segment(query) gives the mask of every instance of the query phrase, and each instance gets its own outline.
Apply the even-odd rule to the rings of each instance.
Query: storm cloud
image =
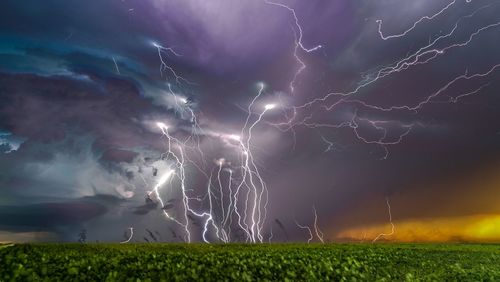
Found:
[[[496,169],[500,151],[500,100],[498,96],[500,68],[491,68],[500,62],[498,43],[500,5],[495,1],[457,1],[441,15],[419,21],[423,17],[433,15],[452,1],[327,1],[233,1],[169,0],[43,1],[6,1],[0,6],[0,229],[12,236],[17,232],[42,232],[70,242],[81,228],[89,230],[89,240],[118,241],[129,226],[135,226],[139,238],[150,235],[146,230],[158,230],[164,240],[177,240],[178,226],[163,217],[163,210],[179,217],[182,213],[181,192],[173,192],[164,206],[145,200],[163,172],[171,168],[170,160],[165,160],[166,140],[156,122],[168,123],[176,139],[197,141],[189,160],[196,164],[187,171],[190,192],[205,192],[208,177],[217,172],[217,160],[224,159],[228,168],[239,159],[224,135],[239,134],[247,116],[248,106],[257,93],[261,82],[265,87],[254,108],[270,103],[277,105],[253,131],[252,150],[270,193],[265,235],[274,227],[274,240],[307,240],[307,234],[294,223],[314,224],[313,206],[318,210],[319,225],[331,240],[360,227],[387,223],[386,197],[391,199],[394,221],[405,222],[436,218],[457,218],[500,213],[488,199],[499,198],[498,180],[488,173],[488,184],[477,180],[477,175]],[[381,70],[453,30],[453,34],[432,45],[437,49],[454,46],[427,62],[408,67],[362,87]],[[489,75],[463,79],[438,92],[457,77],[485,73]],[[383,41],[379,33],[398,34],[409,29],[403,36]],[[417,109],[410,109],[435,92],[440,93]],[[296,46],[300,35],[304,48],[322,47],[310,53]],[[280,127],[291,120],[298,121],[294,128]],[[199,218],[190,221],[195,231],[200,228]],[[341,100],[342,94],[358,89],[355,94]],[[200,197],[198,209],[208,208]],[[174,79],[177,74],[186,80]],[[227,182],[227,170],[222,181]]]

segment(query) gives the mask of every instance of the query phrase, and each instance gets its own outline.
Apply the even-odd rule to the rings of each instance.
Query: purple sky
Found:
[[[498,199],[500,189],[488,189],[498,178],[477,184],[476,175],[497,166],[500,146],[500,100],[496,94],[500,81],[500,53],[497,48],[500,5],[495,1],[368,1],[326,0],[274,2],[242,0],[170,0],[42,1],[6,1],[0,4],[0,224],[0,239],[75,241],[80,229],[88,229],[89,240],[120,241],[128,227],[133,226],[140,242],[148,229],[158,231],[164,241],[178,241],[184,229],[165,219],[159,206],[150,206],[144,199],[162,174],[172,166],[173,159],[163,158],[165,140],[156,124],[159,120],[171,125],[172,135],[180,140],[196,141],[197,150],[188,151],[193,162],[186,169],[189,189],[197,197],[204,197],[209,175],[218,167],[214,161],[224,157],[227,171],[238,167],[239,157],[232,144],[220,136],[242,132],[248,106],[264,83],[265,89],[253,108],[255,119],[268,103],[277,104],[254,129],[250,149],[270,196],[262,232],[267,239],[273,229],[275,241],[307,240],[307,235],[293,221],[314,226],[313,205],[317,210],[319,226],[332,241],[343,231],[350,228],[388,223],[386,198],[391,199],[393,219],[400,222],[417,219],[500,214],[500,209],[491,199]],[[181,218],[182,196],[174,179],[172,193],[163,200],[171,200],[174,217]],[[201,218],[188,223],[193,232],[193,240],[201,240]],[[209,209],[205,198],[194,206],[200,211]],[[473,184],[457,188],[453,181]],[[210,241],[217,241],[214,230],[209,231]],[[398,72],[380,71],[398,65]],[[384,40],[379,33],[397,36]],[[192,111],[199,126],[194,127]],[[310,52],[303,49],[323,46]],[[230,181],[225,173],[221,182]],[[402,60],[414,53],[421,55]],[[381,31],[376,21],[382,20]]]

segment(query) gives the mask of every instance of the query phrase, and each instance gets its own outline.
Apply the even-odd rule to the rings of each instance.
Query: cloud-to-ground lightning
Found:
[[[313,232],[312,231],[310,227],[305,225],[301,225],[297,220],[294,220],[295,223],[299,228],[307,230],[309,234],[309,236],[307,240],[307,243],[310,243],[314,238]]]
[[[239,134],[216,133],[210,136],[220,138],[228,147],[228,155],[236,154],[238,158],[232,161],[228,160],[223,156],[214,161],[215,167],[206,171],[189,157],[191,151],[202,151],[195,135],[203,134],[196,122],[196,115],[181,95],[175,94],[169,83],[169,91],[174,98],[177,109],[181,111],[186,111],[190,113],[189,119],[193,126],[188,137],[181,140],[175,137],[171,133],[172,128],[163,122],[159,121],[155,125],[166,139],[166,152],[162,154],[162,159],[166,160],[169,166],[167,170],[159,173],[160,176],[152,190],[147,194],[150,199],[159,203],[161,207],[165,206],[164,198],[174,197],[175,189],[178,185],[182,198],[182,207],[177,207],[183,211],[183,216],[180,218],[163,209],[163,213],[167,218],[183,228],[185,239],[189,243],[192,239],[189,221],[198,218],[202,223],[203,229],[201,235],[203,241],[210,242],[212,236],[223,243],[237,240],[235,231],[239,229],[245,236],[244,241],[256,243],[265,241],[263,230],[266,218],[268,199],[267,187],[256,163],[252,148],[253,134],[255,129],[261,122],[266,113],[276,108],[278,104],[270,103],[257,107],[256,103],[263,94],[264,90],[264,84],[259,84],[259,89],[257,94],[248,106],[248,114],[245,122]],[[190,195],[197,190],[190,188],[191,184],[186,171],[191,168],[201,173],[207,180],[206,188],[201,195]],[[167,193],[160,193],[164,186],[170,186]],[[205,208],[199,207],[202,202],[209,205]],[[204,153],[198,155],[203,159]]]
[[[391,208],[389,200],[389,198],[386,198],[386,203],[388,210],[389,218],[389,222],[391,226],[391,232],[389,233],[381,233],[375,237],[372,241],[373,244],[381,238],[387,236],[392,236],[395,232],[395,226],[392,220],[392,215]]]
[[[314,218],[314,227],[315,233],[318,239],[323,243],[324,243],[324,235],[322,231],[320,230],[318,222],[318,216],[317,211],[315,206],[313,206]]]
[[[281,0],[143,1],[139,6],[124,0],[86,4],[82,1],[50,1],[40,14],[29,5],[6,1],[12,15],[0,19],[9,30],[0,34],[0,187],[6,203],[0,203],[0,237],[21,240],[55,240],[108,241],[123,243],[160,241],[255,244],[299,239],[312,243],[360,239],[365,231],[365,242],[420,240],[420,220],[427,227],[447,216],[462,216],[450,200],[450,209],[430,209],[418,202],[435,203],[451,195],[479,214],[494,212],[489,202],[478,204],[491,191],[481,175],[494,163],[500,137],[500,99],[494,95],[500,84],[500,0],[465,0],[369,1]],[[380,196],[378,223],[371,225],[374,215],[366,217],[366,222],[352,222],[372,206],[359,204]],[[399,211],[392,195],[397,195],[401,206],[412,211]],[[464,186],[486,186],[473,191]],[[73,217],[64,216],[64,211],[71,209]],[[445,176],[456,172],[460,179]],[[81,231],[80,238],[68,233]],[[39,230],[48,219],[52,223]],[[384,198],[389,214],[387,223]],[[419,226],[417,233],[409,230]]]
[[[318,216],[317,211],[315,206],[313,205],[312,209],[314,218],[313,221],[313,226],[312,228],[306,225],[303,225],[299,223],[295,218],[294,221],[297,227],[301,229],[307,230],[309,234],[307,241],[309,244],[314,238],[314,234],[318,240],[322,243],[324,243],[324,234],[321,230],[319,226],[318,220]]]
[[[129,236],[126,240],[119,242],[122,243],[127,243],[131,241],[133,237],[134,233],[134,231],[133,227],[130,227],[128,228],[129,232]]]
[[[265,225],[269,198],[267,185],[261,173],[252,149],[257,127],[262,123],[267,112],[279,107],[284,113],[284,121],[269,123],[283,131],[293,130],[300,126],[321,131],[319,135],[327,145],[325,152],[334,151],[339,147],[335,141],[325,138],[322,130],[350,129],[354,138],[363,144],[380,146],[384,152],[380,159],[388,159],[390,146],[400,144],[417,127],[425,127],[422,123],[415,121],[403,122],[394,120],[381,114],[405,112],[414,115],[437,98],[444,95],[459,83],[466,81],[480,82],[480,87],[449,96],[449,104],[478,93],[491,84],[483,81],[500,68],[500,64],[495,64],[486,70],[456,75],[437,88],[421,95],[412,103],[397,104],[389,101],[379,104],[362,99],[358,94],[393,76],[440,59],[455,49],[465,48],[484,33],[500,28],[500,22],[487,23],[468,31],[462,31],[466,19],[473,18],[492,4],[477,8],[470,14],[458,18],[450,29],[391,63],[369,72],[349,91],[330,91],[297,105],[287,107],[277,103],[259,104],[266,87],[263,83],[258,83],[258,91],[246,108],[247,115],[239,133],[217,132],[209,136],[219,138],[228,148],[228,152],[221,152],[211,167],[199,166],[190,157],[190,151],[195,148],[204,162],[205,157],[200,145],[200,136],[206,134],[198,124],[195,112],[184,96],[180,95],[168,84],[169,92],[173,96],[178,113],[184,118],[186,113],[192,125],[187,138],[177,139],[166,124],[160,122],[156,125],[167,140],[167,151],[164,155],[172,167],[164,172],[151,192],[163,207],[163,201],[159,191],[163,185],[178,185],[182,198],[183,217],[175,217],[164,210],[165,216],[183,227],[187,241],[191,242],[190,218],[194,217],[201,221],[203,229],[201,236],[206,243],[211,241],[230,242],[236,239],[236,230],[243,234],[243,242],[265,242],[263,229]],[[265,4],[281,8],[290,13],[293,19],[294,45],[294,57],[299,66],[289,84],[290,92],[294,93],[297,77],[307,68],[299,53],[310,53],[320,49],[322,45],[307,47],[303,40],[304,33],[295,9],[285,4],[264,0]],[[402,32],[391,35],[384,34],[382,20],[377,20],[379,37],[383,40],[390,42],[405,38],[424,22],[432,23],[434,19],[445,15],[458,2],[454,0],[432,15],[421,17]],[[164,57],[168,54],[182,56],[173,49],[153,43],[158,52],[161,73],[168,71],[176,83],[192,83],[177,73]],[[334,122],[316,121],[316,117],[332,113],[342,105],[349,105],[350,111],[343,120]],[[310,232],[309,242],[315,237],[324,243],[324,234],[319,228],[317,211],[313,205],[314,220],[310,228],[295,221],[297,226]],[[194,165],[193,171],[201,172],[207,181],[203,189],[192,187],[186,171]],[[389,199],[386,199],[392,229],[390,233],[381,233],[372,242],[394,233]],[[201,195],[190,195],[198,190],[204,190]]]

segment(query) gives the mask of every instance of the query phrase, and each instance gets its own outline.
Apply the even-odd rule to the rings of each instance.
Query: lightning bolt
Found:
[[[323,142],[327,144],[327,148],[323,151],[324,153],[332,151],[336,151],[340,150],[342,146],[334,142],[327,139],[322,135],[320,133],[320,136]]]
[[[500,68],[500,64],[494,65],[485,71],[472,73],[468,72],[455,76],[436,89],[422,95],[414,103],[381,105],[367,102],[358,96],[363,90],[395,75],[429,63],[444,56],[454,49],[465,48],[484,33],[500,27],[500,22],[489,23],[469,32],[463,40],[456,39],[464,21],[475,16],[493,4],[481,7],[455,21],[451,29],[387,65],[380,66],[366,73],[354,88],[348,91],[329,91],[297,105],[286,107],[281,104],[259,104],[267,86],[259,82],[257,93],[246,108],[247,114],[239,134],[205,131],[198,123],[195,110],[184,96],[176,92],[170,83],[166,84],[173,98],[176,112],[183,118],[189,119],[191,127],[178,129],[188,132],[186,139],[174,136],[166,124],[158,121],[157,125],[166,141],[166,150],[161,159],[168,159],[170,168],[163,172],[148,196],[152,196],[164,207],[163,197],[171,197],[170,193],[159,193],[163,186],[169,186],[171,192],[177,184],[182,197],[182,216],[175,217],[162,208],[164,216],[183,228],[186,242],[191,242],[190,220],[193,216],[202,221],[201,238],[207,243],[215,240],[226,243],[234,240],[236,232],[242,232],[245,242],[257,243],[265,241],[263,230],[266,222],[269,193],[254,152],[256,129],[265,122],[284,132],[291,131],[295,134],[295,128],[300,126],[311,129],[326,130],[350,129],[354,138],[363,144],[379,146],[385,151],[381,159],[388,159],[390,146],[399,144],[418,126],[425,126],[418,122],[401,123],[388,119],[376,119],[364,115],[364,111],[382,113],[392,112],[417,113],[424,107],[449,91],[460,82],[482,82]],[[290,93],[294,93],[298,77],[307,67],[301,56],[318,50],[323,46],[306,47],[304,40],[304,30],[294,8],[284,4],[267,0],[263,0],[264,4],[287,10],[293,19],[292,29],[294,36],[293,56],[298,66],[289,84]],[[445,15],[458,2],[454,0],[430,16],[423,16],[402,32],[390,35],[383,33],[383,20],[377,20],[379,37],[383,40],[403,39],[421,24]],[[193,84],[178,73],[168,62],[168,56],[181,57],[173,48],[154,43],[160,62],[160,72],[163,77],[166,73],[173,77],[178,86],[183,83]],[[200,142],[201,136],[218,139],[232,151],[224,151],[208,169]],[[353,110],[343,120],[336,122],[317,122],[317,115],[331,113],[340,105],[353,106]],[[324,235],[319,226],[317,210],[313,205],[314,223],[311,227],[294,222],[298,227],[309,232],[308,243],[316,238],[324,244]],[[199,172],[207,179],[206,186],[196,188],[203,191],[201,196],[193,196],[196,187],[192,187],[186,171],[192,168],[189,175]],[[478,88],[449,96],[448,103],[455,103],[462,99],[479,93],[491,83],[482,83]],[[277,123],[266,122],[264,116],[279,106],[283,112],[284,120]],[[334,151],[341,146],[319,134],[327,146],[325,152]],[[390,234],[381,233],[372,242],[394,233],[390,203],[386,198],[392,230]],[[195,151],[205,165],[199,165],[191,158]],[[273,234],[271,229],[268,241],[272,240]],[[118,73],[118,66],[113,58]],[[375,131],[376,137],[370,136]]]
[[[121,244],[130,242],[132,239],[134,234],[134,230],[133,227],[129,227],[128,229],[129,231],[129,235],[128,239],[127,239],[124,241],[120,242]]]
[[[171,54],[177,57],[181,57],[182,55],[176,52],[173,48],[169,47],[165,47],[155,42],[152,42],[152,44],[157,50],[158,55],[160,62],[160,75],[163,76],[164,72],[167,71],[171,73],[175,79],[175,80],[179,85],[182,81],[188,84],[195,84],[180,75],[175,71],[173,67],[169,65],[164,57],[168,55],[169,54]]]
[[[272,225],[270,228],[270,235],[268,239],[268,243],[271,243],[274,236],[273,231]]]
[[[314,218],[314,227],[315,233],[318,239],[323,243],[324,243],[324,235],[322,231],[320,229],[318,223],[318,218],[317,211],[315,207],[316,206],[313,206]]]
[[[490,4],[478,8],[470,14],[460,17],[448,32],[438,36],[416,50],[400,58],[390,65],[380,67],[374,72],[364,76],[355,88],[346,92],[334,91],[308,101],[303,104],[287,108],[284,122],[270,123],[282,131],[291,131],[295,134],[295,127],[302,126],[307,128],[330,129],[350,128],[355,138],[363,143],[381,146],[385,152],[381,159],[387,159],[389,153],[388,146],[399,144],[408,136],[414,127],[423,125],[417,122],[405,124],[399,123],[399,133],[394,137],[388,139],[390,120],[380,120],[364,117],[360,117],[358,113],[360,109],[382,112],[403,111],[416,113],[439,96],[449,91],[453,86],[465,81],[476,81],[489,77],[499,68],[498,64],[491,66],[488,70],[471,74],[467,71],[463,74],[454,77],[434,91],[422,97],[414,104],[392,105],[387,106],[368,103],[356,97],[362,90],[394,75],[408,70],[417,66],[425,65],[444,56],[454,49],[467,47],[482,34],[500,27],[500,22],[496,22],[485,24],[469,33],[463,40],[457,40],[460,28],[465,20],[474,17],[480,12],[494,5]],[[294,55],[300,66],[289,87],[293,93],[296,77],[307,67],[298,55],[298,50],[310,52],[319,48],[306,49],[302,43],[303,33],[294,9],[283,4],[267,1],[265,3],[287,9],[293,16],[295,20],[295,50]],[[409,28],[398,34],[386,35],[382,30],[383,20],[377,20],[379,37],[383,40],[396,39],[403,39],[422,23],[445,15],[448,10],[458,2],[454,0],[430,16],[423,16],[415,22]],[[314,117],[320,113],[333,111],[337,106],[347,104],[356,106],[350,119],[335,123],[321,122],[315,122]],[[449,102],[454,103],[463,98],[479,93],[491,83],[484,83],[475,89],[449,97]],[[363,133],[361,123],[376,130],[380,135],[376,138],[369,138]],[[392,221],[389,199],[386,199],[392,229],[390,233],[382,233],[372,241],[376,242],[380,237],[393,235],[395,227]],[[331,151],[335,143],[321,135],[322,140],[327,144],[326,152]],[[297,226],[310,232],[311,236],[308,241],[312,241],[312,229],[295,222]],[[317,228],[317,215],[315,209],[315,234],[320,238],[320,233]],[[464,1],[470,4],[471,0]]]
[[[313,233],[310,227],[305,225],[301,225],[297,220],[294,220],[295,223],[299,228],[307,230],[309,234],[309,238],[307,239],[307,243],[310,243],[314,238]]]
[[[391,226],[391,232],[389,233],[381,233],[375,237],[372,241],[372,243],[374,243],[380,239],[382,237],[388,236],[392,236],[394,234],[395,230],[395,226],[392,221],[392,217],[391,208],[389,200],[389,198],[386,198],[386,203],[388,210],[389,217],[389,221]]]
[[[295,59],[299,65],[299,67],[295,73],[289,85],[289,88],[292,94],[295,90],[295,84],[298,77],[306,68],[306,65],[299,55],[299,51],[304,51],[302,52],[310,53],[315,51],[323,47],[322,45],[317,45],[310,48],[305,47],[303,40],[303,29],[300,23],[296,13],[295,9],[291,8],[291,7],[284,4],[267,0],[263,0],[265,4],[271,5],[285,9],[293,16],[295,29],[292,29],[294,34],[294,51],[293,55]]]
[[[256,163],[252,149],[252,143],[254,130],[262,121],[264,116],[267,112],[276,108],[276,104],[266,104],[258,112],[255,104],[263,94],[265,84],[259,84],[259,90],[248,106],[248,115],[239,135],[218,133],[213,135],[221,138],[224,142],[236,150],[240,164],[235,166],[224,158],[220,158],[215,161],[216,167],[208,174],[204,172],[202,168],[189,158],[189,152],[197,149],[204,158],[196,136],[204,132],[195,130],[198,126],[196,120],[196,115],[183,98],[175,93],[169,83],[169,90],[175,101],[176,109],[189,112],[193,128],[189,137],[182,141],[172,136],[169,126],[162,122],[156,124],[165,138],[167,151],[162,155],[161,159],[167,159],[170,163],[171,167],[163,173],[148,196],[152,196],[163,207],[165,206],[160,191],[166,185],[174,185],[173,177],[178,180],[183,200],[184,217],[179,220],[164,209],[163,213],[166,218],[181,226],[184,230],[187,242],[191,242],[192,236],[189,226],[189,217],[194,216],[200,218],[203,222],[203,230],[201,234],[203,241],[210,242],[209,234],[214,231],[216,239],[226,243],[231,241],[233,231],[238,227],[246,234],[245,241],[250,242],[264,242],[263,230],[267,212],[268,196],[267,187]],[[187,165],[193,165],[207,177],[207,182],[205,195],[201,197],[193,197],[189,195],[188,180],[186,176]],[[208,209],[204,211],[199,211],[191,204],[203,202],[208,200]],[[233,226],[233,216],[236,220],[237,226]],[[194,142],[194,146],[190,146]]]
[[[112,58],[117,74],[120,75],[121,75],[117,62],[115,58],[113,56]]]
[[[301,126],[308,128],[321,128],[333,130],[344,128],[350,128],[355,138],[363,143],[380,146],[385,152],[381,159],[386,159],[389,153],[388,146],[399,144],[407,137],[415,126],[424,126],[419,123],[399,124],[400,132],[395,138],[387,139],[388,130],[383,124],[389,124],[390,120],[375,120],[367,118],[360,118],[358,114],[359,110],[373,110],[381,112],[404,111],[413,113],[417,112],[436,98],[446,92],[458,82],[485,78],[492,74],[499,66],[494,64],[489,70],[472,74],[466,73],[453,78],[435,91],[424,96],[413,105],[391,105],[387,106],[372,104],[355,97],[359,93],[366,88],[397,73],[403,72],[417,65],[424,65],[446,54],[452,49],[466,47],[474,40],[483,33],[499,27],[500,21],[484,25],[473,31],[462,41],[447,43],[442,47],[435,47],[438,45],[454,39],[463,21],[476,15],[494,4],[488,4],[478,8],[471,13],[458,19],[450,31],[437,37],[414,52],[406,55],[390,65],[381,67],[373,74],[364,75],[362,80],[352,91],[342,92],[330,92],[321,97],[311,99],[303,104],[287,108],[289,114],[285,114],[285,121],[270,124],[285,132],[290,130],[294,132],[294,128]],[[339,105],[352,105],[356,106],[350,119],[335,123],[321,122],[314,122],[316,114],[332,112]],[[379,21],[379,31],[382,39],[403,38],[423,21],[429,21],[445,13],[457,1],[453,1],[433,15],[423,17],[414,23],[411,28],[402,33],[389,36],[384,35],[381,31],[383,22]],[[382,133],[381,137],[376,139],[367,138],[361,131],[360,122],[369,125]],[[474,90],[451,97],[448,102],[453,103],[465,97],[479,93],[490,84],[485,83]],[[327,152],[332,148],[333,142],[322,137],[323,141],[328,145]]]
[[[447,83],[436,91],[432,93],[414,105],[403,105],[386,107],[369,104],[360,100],[349,100],[352,102],[360,104],[368,108],[374,109],[385,112],[397,110],[418,111],[425,105],[431,102],[433,99],[447,90],[456,83],[460,81],[486,77],[493,73],[496,69],[500,67],[500,64],[496,64],[486,71],[486,72],[469,75],[467,71],[465,73],[454,78]],[[456,98],[452,98],[451,101],[456,101],[461,98],[477,93],[487,85],[483,85],[477,89],[477,90],[463,94],[458,95]]]
[[[420,18],[420,19],[413,23],[411,27],[401,33],[387,36],[383,34],[382,29],[383,20],[375,20],[378,25],[378,32],[380,36],[383,40],[387,40],[395,38],[400,38],[405,36],[417,27],[422,22],[431,20],[439,16],[444,13],[457,2],[454,0],[448,4],[440,10],[434,14],[430,16],[425,16]],[[473,0],[466,0],[467,4]]]
[[[318,218],[317,211],[314,205],[313,205],[312,209],[314,217],[313,228],[309,227],[310,226],[300,224],[296,219],[294,219],[295,225],[301,229],[307,230],[309,234],[309,238],[307,239],[307,243],[309,243],[314,239],[314,235],[316,235],[316,236],[321,243],[324,243],[324,233],[320,230],[318,222]],[[314,233],[313,231],[314,228]]]

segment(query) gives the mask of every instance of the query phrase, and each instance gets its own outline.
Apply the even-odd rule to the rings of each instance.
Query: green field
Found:
[[[226,245],[176,244],[21,244],[17,245],[0,247],[0,281],[60,280],[73,281],[250,281],[500,281],[500,245],[462,244],[433,245],[425,244],[330,244],[326,245],[314,244],[272,244],[250,245],[232,244]]]

